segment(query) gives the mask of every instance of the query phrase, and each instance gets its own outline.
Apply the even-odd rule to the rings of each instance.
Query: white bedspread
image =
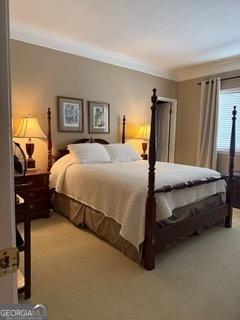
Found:
[[[73,160],[70,155],[64,157],[55,163],[52,168],[50,178],[50,186],[56,189],[57,192],[64,194],[89,206],[103,213],[108,217],[112,218],[119,223],[122,227],[120,231],[121,236],[132,244],[138,249],[140,244],[144,241],[145,227],[145,206],[147,193],[148,175],[148,162],[142,160],[124,163],[111,163],[87,165],[81,165]],[[161,193],[156,195],[157,209],[157,221],[171,217],[173,209],[198,201],[216,193],[225,192],[225,184],[222,180],[217,182],[182,190],[178,190],[167,193]],[[204,168],[167,163],[162,163],[158,162],[156,165],[156,188],[192,180],[214,176],[219,177],[219,172]]]

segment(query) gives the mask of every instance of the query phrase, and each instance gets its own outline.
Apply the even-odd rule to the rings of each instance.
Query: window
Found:
[[[220,95],[219,106],[218,127],[217,144],[217,149],[220,151],[229,151],[231,133],[232,121],[232,114],[233,106],[237,106],[237,110],[236,133],[236,150],[240,152],[240,89],[236,90],[226,90],[221,91]]]

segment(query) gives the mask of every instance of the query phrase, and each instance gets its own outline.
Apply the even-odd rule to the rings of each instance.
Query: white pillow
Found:
[[[81,164],[89,164],[100,163],[111,162],[111,160],[106,150],[103,146],[103,145],[96,143],[83,143],[79,144],[72,144],[68,145],[68,149],[70,153],[71,154],[78,159]]]
[[[124,144],[116,143],[118,144],[114,144],[104,145],[104,146],[107,151],[112,162],[127,162],[140,160],[140,159],[133,145],[129,144]]]

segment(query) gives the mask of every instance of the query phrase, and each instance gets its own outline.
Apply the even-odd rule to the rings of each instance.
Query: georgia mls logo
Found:
[[[32,304],[22,304],[16,305],[18,304],[8,305],[1,305],[0,303],[0,320],[47,320],[48,318],[48,312],[47,307],[42,304],[30,305]]]
[[[46,317],[47,315],[47,310],[45,306],[41,304],[37,304],[33,309],[32,316],[35,317]]]

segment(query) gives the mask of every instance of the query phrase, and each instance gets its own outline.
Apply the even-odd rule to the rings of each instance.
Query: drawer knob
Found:
[[[31,209],[35,208],[35,205],[34,204],[30,204],[29,208],[30,206],[30,210]]]

